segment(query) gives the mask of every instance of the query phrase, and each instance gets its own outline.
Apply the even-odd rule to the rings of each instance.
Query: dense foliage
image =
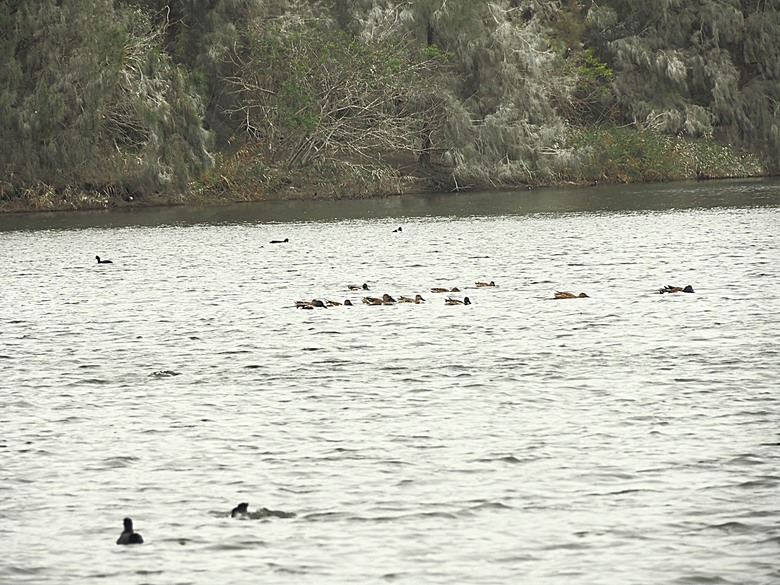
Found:
[[[374,190],[402,190],[397,181],[412,175],[440,189],[600,180],[659,180],[708,175],[767,173],[780,170],[780,7],[764,0],[600,0],[416,0],[10,0],[0,4],[0,199],[45,196],[65,200],[75,192],[138,198],[158,193],[272,191],[303,177],[321,190],[324,183],[346,187],[337,176],[380,180]]]
[[[588,20],[592,25],[588,40],[613,64],[617,74],[612,88],[624,119],[632,121],[639,127],[666,134],[693,136],[715,136],[727,142],[755,147],[765,155],[775,170],[780,166],[780,16],[778,2],[758,0],[701,0],[694,2],[675,0],[646,0],[629,3],[618,0],[605,0],[590,9]]]
[[[207,133],[202,127],[203,108],[200,96],[189,81],[186,70],[174,64],[161,49],[159,30],[152,25],[149,15],[130,6],[115,9],[111,0],[33,1],[4,2],[0,7],[0,27],[2,31],[0,71],[0,155],[4,191],[42,183],[61,189],[74,185],[113,192],[142,193],[157,189],[185,188],[188,181],[212,163]]]

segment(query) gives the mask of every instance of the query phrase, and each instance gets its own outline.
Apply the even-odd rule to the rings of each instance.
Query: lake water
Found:
[[[203,209],[0,216],[0,583],[299,584],[761,584],[780,583],[780,342],[780,181],[745,181],[406,197],[366,201],[262,204]],[[242,501],[295,516],[229,519],[229,509]],[[385,293],[426,297],[426,303],[367,306],[360,298]],[[146,540],[142,547],[115,546],[126,515]],[[459,287],[474,303],[449,307],[430,287]],[[355,300],[355,306],[298,311],[295,300]],[[693,286],[695,294],[657,294],[666,285]],[[560,290],[587,293],[590,299],[552,300]],[[349,292],[345,285],[366,282],[370,292]],[[475,282],[492,280],[497,287],[475,288]],[[114,260],[98,266],[95,255]]]

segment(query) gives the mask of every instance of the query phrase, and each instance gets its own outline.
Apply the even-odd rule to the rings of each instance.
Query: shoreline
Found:
[[[145,192],[118,179],[94,183],[73,183],[51,184],[41,181],[14,185],[0,181],[0,214],[73,211],[96,211],[186,206],[218,206],[245,202],[324,201],[375,199],[426,193],[446,194],[472,191],[529,190],[544,188],[580,188],[598,185],[627,184],[656,184],[682,181],[763,178],[773,177],[772,168],[759,155],[743,152],[730,145],[710,139],[692,139],[644,133],[620,127],[585,127],[573,134],[567,147],[560,152],[539,154],[535,171],[511,162],[487,166],[466,162],[456,166],[446,163],[442,155],[423,163],[410,151],[385,152],[375,160],[361,162],[338,158],[326,159],[304,168],[291,169],[268,165],[256,145],[243,145],[232,156],[218,155],[212,167],[184,186],[186,191],[162,190]]]
[[[343,191],[338,194],[311,187],[295,190],[277,191],[270,195],[266,191],[253,196],[243,193],[225,190],[220,193],[205,193],[194,191],[188,194],[159,194],[129,198],[84,192],[69,193],[59,199],[48,197],[42,200],[27,197],[6,201],[0,200],[0,215],[94,211],[103,211],[198,206],[219,206],[248,203],[295,201],[328,201],[374,199],[424,194],[452,194],[473,191],[528,191],[551,188],[562,188],[583,189],[600,185],[660,184],[692,181],[751,180],[770,179],[776,176],[771,174],[742,175],[691,177],[670,180],[646,181],[605,180],[601,181],[561,181],[548,184],[484,186],[448,190],[429,188],[418,185],[411,189],[391,192],[378,190],[373,192]]]

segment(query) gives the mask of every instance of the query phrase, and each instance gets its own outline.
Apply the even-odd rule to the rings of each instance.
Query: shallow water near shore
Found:
[[[775,297],[780,287],[780,181],[742,181],[406,197],[381,200],[240,205],[217,208],[0,216],[0,544],[0,583],[304,583],[763,584],[780,582],[780,512],[776,500],[780,483],[779,314]],[[362,295],[423,295],[426,303],[367,306]],[[126,515],[146,541],[135,547],[115,546]],[[293,302],[316,298],[355,302],[355,306],[299,311]],[[230,519],[230,509],[248,501],[252,518]],[[693,285],[694,293],[657,294],[666,285]],[[559,290],[588,293],[589,299],[552,300]],[[472,305],[445,306],[446,297],[471,298]],[[346,285],[366,282],[371,291],[348,292]],[[431,287],[459,287],[455,294],[430,293]],[[494,280],[497,287],[476,287],[475,282]],[[114,262],[98,266],[95,254]]]

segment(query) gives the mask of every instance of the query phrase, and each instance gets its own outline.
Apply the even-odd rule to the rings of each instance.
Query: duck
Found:
[[[347,289],[353,291],[366,290],[370,290],[368,285],[366,284],[368,283],[364,283],[361,285],[347,285]]]
[[[590,298],[586,293],[582,292],[578,295],[570,292],[563,292],[557,291],[553,294],[555,299],[563,299],[586,298]]]
[[[691,285],[687,285],[684,287],[666,285],[658,291],[660,294],[669,293],[679,293],[677,292],[693,293],[695,292]]]
[[[345,306],[353,306],[351,301],[347,298],[343,303],[338,301],[326,300],[325,303],[328,307]]]
[[[382,295],[382,303],[387,305],[391,304],[395,304],[397,301],[390,295],[386,293]]]
[[[394,233],[402,232],[402,228],[400,225],[398,228],[393,230],[393,234]]]
[[[248,508],[248,502],[242,502],[232,509],[230,514],[232,518],[237,518],[246,517],[249,515]]]
[[[123,522],[124,524],[124,529],[116,543],[118,545],[142,544],[144,541],[140,533],[134,532],[132,518],[126,517]]]
[[[477,282],[475,283],[477,287],[495,287],[496,285],[494,281],[490,281],[489,283],[485,282]]]
[[[105,260],[101,260],[101,258],[100,257],[96,255],[95,257],[97,261],[98,264],[104,264],[113,263],[112,260],[109,259]]]
[[[405,296],[399,296],[398,301],[400,303],[413,303],[418,304],[426,301],[420,294],[416,294],[414,298]]]
[[[384,304],[383,299],[374,297],[363,297],[361,301],[365,304],[372,305],[380,305]]]
[[[271,244],[288,243],[290,239],[286,238],[283,240],[271,240],[270,242]]]
[[[316,307],[323,308],[327,308],[327,305],[321,300],[317,299],[313,299],[310,301],[295,301],[296,308],[303,309],[312,309]]]
[[[463,300],[448,298],[445,301],[445,305],[470,305],[471,303],[470,298],[465,296]]]
[[[254,520],[270,518],[292,518],[296,516],[295,513],[278,510],[274,510],[264,507],[258,508],[251,513],[248,509],[248,503],[242,502],[232,509],[230,516],[233,518],[248,519]]]
[[[447,288],[435,287],[430,289],[432,293],[441,293],[456,292],[460,292],[460,289],[456,287],[451,288]]]

